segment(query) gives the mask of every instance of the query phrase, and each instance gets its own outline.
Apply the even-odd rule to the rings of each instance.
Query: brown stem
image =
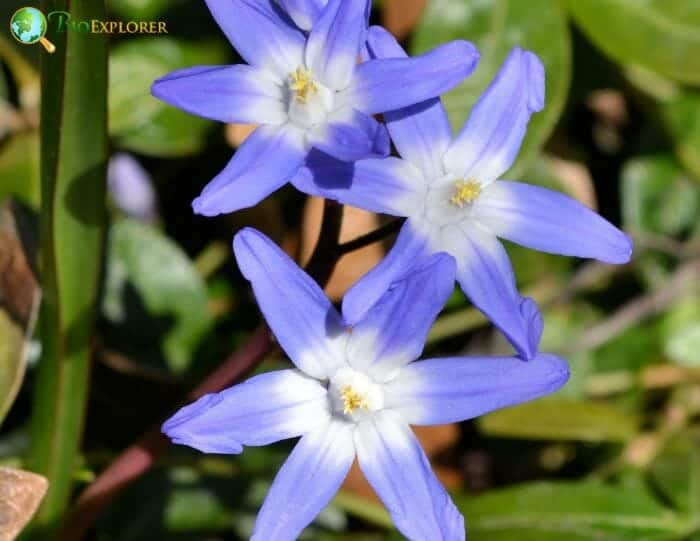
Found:
[[[151,429],[116,458],[79,497],[61,536],[64,541],[80,541],[104,509],[120,491],[151,468],[158,457],[167,450],[169,442],[161,432],[159,424]],[[187,401],[192,401],[206,394],[220,391],[243,379],[267,356],[274,346],[274,341],[268,328],[264,324],[259,327],[242,347],[230,355],[225,361],[188,395]],[[323,288],[326,284],[341,254],[337,247],[342,221],[343,207],[337,203],[326,200],[324,207],[323,221],[318,241],[306,270]]]
[[[339,245],[337,250],[343,255],[352,252],[374,243],[382,240],[400,230],[405,221],[404,219],[395,219],[389,223],[371,232],[352,240]]]
[[[320,233],[315,249],[309,261],[306,266],[306,270],[322,287],[328,282],[337,262],[340,257],[338,253],[338,246],[343,214],[343,206],[336,202],[326,199],[324,202],[324,210]]]

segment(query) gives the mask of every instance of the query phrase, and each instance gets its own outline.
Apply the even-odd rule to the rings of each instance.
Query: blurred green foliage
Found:
[[[460,437],[431,457],[451,481],[456,501],[466,516],[470,539],[477,541],[673,541],[700,541],[700,0],[428,0],[425,12],[404,43],[414,55],[453,38],[472,40],[479,47],[482,59],[475,73],[444,99],[457,130],[513,45],[533,50],[543,59],[547,74],[546,108],[533,118],[520,157],[506,178],[534,183],[576,196],[633,235],[636,247],[633,263],[620,268],[548,255],[508,245],[521,288],[541,303],[546,325],[542,348],[565,355],[571,362],[572,381],[556,396],[460,424]],[[158,199],[158,219],[142,224],[112,203],[105,243],[85,436],[71,476],[81,482],[92,479],[132,442],[179,404],[189,389],[247,339],[261,320],[249,289],[229,255],[230,240],[236,229],[247,223],[262,224],[290,248],[298,238],[304,198],[289,188],[246,214],[212,220],[193,216],[189,202],[234,153],[221,126],[169,108],[150,95],[151,81],[173,70],[194,65],[238,62],[237,57],[199,0],[113,0],[106,2],[110,18],[167,21],[168,36],[114,36],[111,43],[108,115],[111,150],[131,153],[150,174]],[[247,538],[262,497],[291,444],[287,442],[267,448],[252,448],[237,457],[206,457],[188,449],[172,448],[149,473],[117,497],[92,532],[97,541],[186,540],[234,540]],[[0,38],[0,200],[13,196],[39,212],[38,51],[11,43],[5,33]],[[432,356],[472,353],[509,354],[508,345],[457,291],[433,329],[427,351]],[[305,533],[304,539],[370,541],[399,539],[381,506],[345,490]],[[30,357],[28,377],[1,429],[0,460],[23,465],[32,413],[30,390],[38,385],[36,360]],[[84,241],[79,238],[63,240],[60,253],[70,260]],[[16,354],[11,342],[0,337],[0,361]],[[260,370],[287,365],[276,354]],[[12,375],[0,370],[0,389],[10,387]],[[37,334],[31,344],[36,349],[48,347]],[[382,23],[382,10],[376,8],[373,22]],[[12,0],[4,6],[10,10],[22,4]]]

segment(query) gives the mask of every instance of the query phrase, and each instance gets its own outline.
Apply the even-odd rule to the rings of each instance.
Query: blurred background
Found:
[[[107,20],[166,21],[168,35],[111,35],[108,44],[109,81],[105,76],[107,39],[90,35],[70,50],[86,62],[54,65],[41,47],[17,44],[4,22],[0,42],[0,466],[0,535],[24,524],[44,488],[42,481],[14,469],[38,471],[50,479],[49,495],[28,534],[30,538],[109,541],[231,541],[247,538],[266,489],[294,442],[246,450],[241,456],[214,456],[164,444],[152,431],[203,380],[241,347],[249,348],[261,319],[250,290],[235,266],[229,244],[235,231],[247,224],[261,229],[304,264],[316,243],[324,204],[286,187],[253,209],[214,219],[194,216],[189,205],[250,132],[251,126],[221,125],[190,116],[150,97],[150,82],[177,67],[239,62],[201,0],[107,0]],[[482,53],[480,65],[468,80],[444,97],[454,128],[458,127],[513,45],[531,49],[545,62],[547,77],[546,109],[533,117],[520,157],[507,177],[566,192],[625,229],[636,240],[633,262],[620,267],[547,255],[508,245],[522,291],[539,301],[546,319],[543,349],[564,355],[571,363],[572,381],[554,396],[465,423],[417,430],[436,470],[464,514],[473,541],[700,541],[700,0],[376,0],[372,21],[387,26],[416,55],[455,37],[473,41]],[[358,471],[353,470],[341,493],[304,534],[302,539],[377,541],[401,538]],[[456,290],[431,332],[426,354],[510,354],[509,345]],[[326,289],[335,300],[384,255],[392,238],[342,258]],[[340,240],[349,240],[383,225],[388,219],[347,207]],[[106,482],[109,498],[79,496],[120,456],[117,478],[133,465],[133,483]],[[288,366],[283,354],[272,347],[256,371]],[[2,0],[0,21],[31,1]],[[66,39],[48,32],[60,55]],[[43,286],[42,325],[34,326]],[[58,1],[41,4],[45,10],[62,7]],[[82,82],[97,92],[76,92]]]

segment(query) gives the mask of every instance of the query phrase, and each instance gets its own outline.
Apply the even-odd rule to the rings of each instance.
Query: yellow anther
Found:
[[[449,201],[453,204],[462,208],[467,203],[471,204],[478,198],[481,192],[481,187],[479,183],[472,179],[466,181],[462,180],[455,182],[455,190]]]
[[[346,385],[341,390],[341,394],[344,404],[343,413],[347,415],[352,413],[356,410],[361,408],[365,409],[369,407],[365,397],[356,392],[351,385]]]
[[[318,92],[318,88],[312,76],[312,71],[298,66],[295,72],[290,74],[291,82],[290,89],[295,92],[295,98],[300,103],[306,103],[310,94],[314,94]]]

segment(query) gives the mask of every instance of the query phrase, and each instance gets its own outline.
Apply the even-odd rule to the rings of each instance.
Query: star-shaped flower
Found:
[[[352,329],[346,328],[341,317],[316,283],[269,239],[255,230],[245,229],[234,238],[234,250],[241,271],[252,284],[256,298],[274,334],[297,368],[261,374],[218,394],[209,395],[184,408],[163,425],[163,431],[174,441],[209,453],[240,453],[244,445],[257,446],[288,438],[302,436],[275,478],[258,516],[252,539],[259,541],[294,540],[338,491],[355,457],[368,480],[389,511],[398,529],[409,539],[424,541],[457,541],[465,539],[463,518],[438,480],[409,425],[445,424],[472,418],[487,412],[543,396],[560,388],[568,378],[568,364],[553,355],[539,354],[528,362],[516,357],[430,359],[414,362],[420,356],[429,330],[453,288],[454,260],[445,254],[432,255],[406,274],[398,276],[394,284]]]
[[[368,210],[407,218],[393,249],[346,298],[343,310],[349,324],[354,324],[383,293],[396,275],[429,254],[445,252],[453,256],[458,264],[456,277],[465,293],[506,335],[523,358],[535,356],[542,328],[541,317],[534,301],[518,294],[511,262],[497,236],[528,247],[552,253],[597,259],[609,263],[626,263],[631,258],[632,244],[628,236],[591,210],[563,194],[532,185],[499,179],[510,167],[516,158],[531,115],[543,108],[545,84],[543,65],[533,53],[516,48],[510,54],[492,83],[474,106],[470,116],[460,133],[453,138],[445,110],[439,99],[432,99],[418,105],[384,114],[391,137],[402,158],[369,159],[346,165],[316,152],[292,182],[301,190],[316,190],[317,194]],[[368,40],[370,52],[378,58],[405,57],[405,52],[390,34],[378,27],[371,27]]]
[[[319,12],[312,29],[308,34],[297,28],[287,14],[273,0],[206,0],[212,14],[232,44],[248,64],[225,66],[201,66],[176,71],[153,83],[152,93],[163,101],[196,115],[224,122],[261,124],[242,145],[222,172],[208,184],[192,206],[197,213],[211,216],[252,206],[287,182],[302,165],[312,147],[341,160],[350,160],[388,153],[389,144],[385,129],[371,115],[413,104],[438,95],[455,86],[472,71],[479,57],[473,44],[463,41],[450,42],[418,58],[378,59],[356,64],[366,36],[370,0],[331,0]]]

